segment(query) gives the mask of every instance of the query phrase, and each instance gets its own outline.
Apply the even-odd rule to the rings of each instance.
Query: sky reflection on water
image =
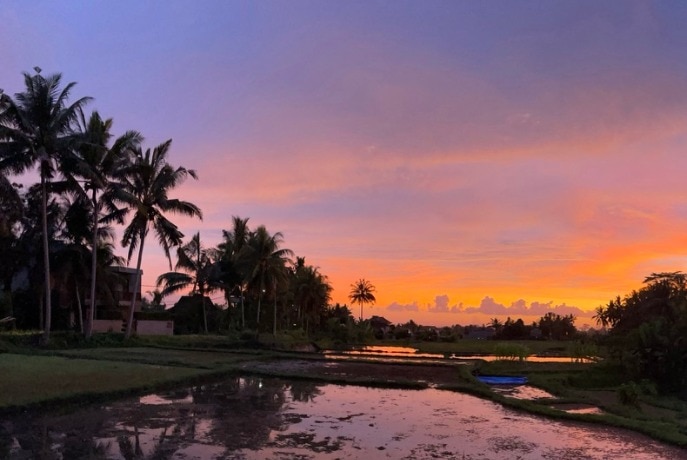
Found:
[[[327,350],[325,353],[329,359],[367,358],[371,360],[394,362],[401,358],[412,358],[413,360],[430,359],[438,360],[447,358],[458,361],[471,361],[475,360],[494,361],[505,358],[497,355],[481,354],[458,355],[454,354],[447,356],[441,353],[420,353],[418,349],[410,347],[394,346],[365,346],[355,350],[333,351]],[[525,359],[530,362],[565,363],[573,362],[584,363],[592,363],[597,361],[597,359],[585,358],[580,358],[565,356],[543,356],[530,355]]]
[[[20,416],[0,422],[0,458],[97,459],[348,459],[367,458],[417,459],[428,458],[503,459],[521,458],[578,459],[626,458],[639,459],[687,459],[686,451],[665,446],[633,433],[604,427],[553,421],[511,411],[496,404],[467,395],[434,389],[420,390],[378,389],[259,378],[232,378],[219,383],[196,386],[88,408],[64,415]]]

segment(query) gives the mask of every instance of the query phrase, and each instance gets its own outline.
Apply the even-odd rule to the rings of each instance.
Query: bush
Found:
[[[630,406],[639,407],[640,387],[634,382],[630,382],[623,384],[618,388],[617,393],[618,399],[621,404]]]
[[[594,344],[588,343],[576,342],[573,346],[571,351],[571,355],[574,361],[580,361],[586,359],[597,358],[600,354],[598,346]]]
[[[494,349],[494,353],[498,359],[502,360],[523,361],[531,354],[530,350],[527,346],[515,343],[499,343]]]

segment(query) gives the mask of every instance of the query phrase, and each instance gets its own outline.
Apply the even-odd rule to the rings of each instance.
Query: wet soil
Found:
[[[334,379],[338,378],[345,379],[361,379],[368,378],[393,383],[418,382],[430,385],[454,384],[460,381],[458,364],[435,365],[417,364],[367,363],[343,361],[317,361],[295,360],[282,360],[284,361],[260,362],[250,362],[242,364],[240,367],[248,371],[253,370],[278,374],[295,374],[306,376]]]

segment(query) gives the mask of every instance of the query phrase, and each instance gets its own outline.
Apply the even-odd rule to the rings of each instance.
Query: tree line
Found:
[[[653,273],[645,278],[643,287],[630,293],[623,297],[619,296],[597,309],[595,317],[598,323],[609,331],[603,343],[609,347],[613,361],[621,366],[630,376],[638,381],[648,379],[657,383],[661,389],[671,392],[676,391],[685,394],[687,386],[687,277],[683,272],[671,272]]]
[[[135,262],[136,273],[140,273],[144,250],[151,232],[168,259],[170,270],[157,278],[156,302],[168,295],[188,290],[202,310],[202,330],[208,333],[209,294],[221,291],[234,316],[235,326],[257,330],[271,324],[273,334],[280,327],[298,326],[306,331],[334,317],[345,323],[353,318],[346,306],[329,307],[332,288],[326,276],[285,247],[281,232],[270,233],[264,226],[250,229],[247,218],[232,217],[232,229],[223,231],[223,241],[215,247],[205,248],[198,233],[184,244],[184,235],[171,218],[177,214],[202,219],[202,211],[196,204],[173,196],[174,189],[189,178],[197,179],[196,170],[170,164],[171,139],[151,148],[143,148],[144,137],[133,129],[116,138],[112,133],[113,120],[85,111],[92,98],[86,97],[70,100],[75,83],[62,84],[61,73],[45,76],[38,67],[33,74],[24,73],[24,89],[12,97],[0,89],[0,261],[0,283],[2,287],[0,317],[15,317],[20,326],[43,328],[43,341],[48,343],[53,325],[54,300],[65,298],[86,338],[92,336],[97,300],[116,298],[117,275],[109,268]],[[361,306],[374,301],[374,286],[361,279],[353,288],[350,298]],[[140,277],[136,276],[125,321],[127,337],[131,336]],[[40,182],[25,188],[10,179],[37,170]],[[125,225],[120,243],[127,251],[126,259],[116,256],[115,224]],[[265,316],[267,301],[273,317]],[[177,262],[172,266],[172,252],[175,248]]]

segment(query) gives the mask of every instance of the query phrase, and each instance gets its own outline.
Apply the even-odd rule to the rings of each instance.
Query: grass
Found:
[[[546,363],[495,361],[478,365],[480,372],[487,374],[526,375],[530,383],[557,396],[560,401],[593,405],[602,409],[605,413],[600,415],[580,414],[570,414],[555,410],[548,406],[549,401],[523,401],[505,397],[467,383],[454,389],[475,393],[505,405],[537,414],[558,418],[603,424],[638,431],[659,440],[683,447],[687,447],[687,402],[674,397],[657,395],[649,385],[642,383],[635,385],[640,390],[636,403],[631,404],[623,403],[621,390],[628,384],[628,380],[619,367],[603,363],[592,365],[573,363]]]
[[[404,341],[384,342],[383,345],[396,346],[407,346],[416,348],[423,353],[457,354],[455,355],[468,354],[497,354],[499,347],[505,344],[528,349],[531,354],[538,355],[574,356],[576,343],[568,341],[521,340],[507,341],[467,339],[462,339],[454,342],[422,342]]]
[[[97,395],[110,394],[123,394],[135,390],[141,390],[211,374],[206,370],[145,364],[77,359],[54,356],[34,356],[4,353],[0,355],[0,398],[0,409],[8,409],[43,404],[49,401],[86,401]]]
[[[133,347],[123,349],[103,348],[68,350],[55,352],[60,356],[98,360],[118,361],[134,363],[139,363],[216,370],[224,369],[249,359],[256,359],[256,355],[239,351],[235,353],[211,350],[204,351],[193,349],[188,350],[165,348]]]

